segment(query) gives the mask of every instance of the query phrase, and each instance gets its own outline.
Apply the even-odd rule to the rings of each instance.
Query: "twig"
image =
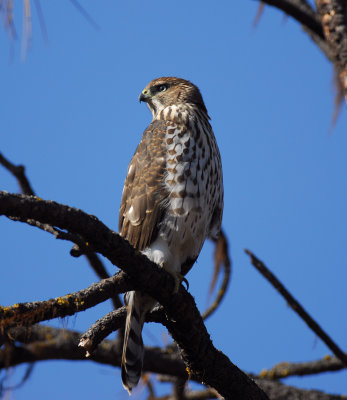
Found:
[[[148,392],[148,395],[147,400],[156,400],[158,399],[156,395],[154,386],[151,381],[150,376],[150,374],[143,374],[141,378],[141,379],[143,383],[147,388]]]
[[[76,0],[70,0],[71,3],[78,11],[89,23],[95,30],[99,30],[100,28],[99,26],[92,17],[80,3]]]
[[[125,321],[126,315],[126,307],[122,307],[109,313],[105,316],[101,318],[97,321],[82,335],[78,346],[82,348],[86,351],[86,357],[90,357],[91,354],[95,349],[100,342],[106,338],[109,334],[123,326]]]
[[[29,181],[26,176],[25,173],[25,167],[21,165],[16,166],[8,160],[0,153],[0,164],[16,177],[16,178],[21,189],[23,194],[30,195],[35,195],[35,193],[32,188]]]
[[[337,345],[323,330],[318,324],[306,311],[267,267],[250,251],[246,249],[245,251],[251,258],[251,262],[255,267],[272,285],[285,299],[289,305],[304,321],[308,325],[310,329],[314,331],[340,360],[343,364],[347,366],[347,355],[343,353],[341,349]]]
[[[79,346],[86,350],[86,357],[89,357],[90,355],[102,340],[103,340],[111,333],[123,327],[125,322],[126,312],[126,308],[124,306],[120,308],[112,311],[94,323],[81,337],[79,344]],[[157,307],[151,312],[146,315],[145,322],[151,322],[162,323],[166,320],[165,313],[163,307]]]
[[[34,368],[34,363],[29,363],[29,364],[26,368],[25,372],[19,383],[9,386],[5,386],[4,381],[5,383],[6,375],[0,382],[0,398],[7,398],[4,394],[8,391],[13,391],[18,389],[24,385],[29,378],[30,378]]]

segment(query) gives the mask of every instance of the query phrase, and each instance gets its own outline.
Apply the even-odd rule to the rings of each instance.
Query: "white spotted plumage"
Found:
[[[119,226],[121,235],[159,266],[164,266],[173,273],[186,273],[194,263],[207,237],[216,237],[220,230],[223,206],[223,187],[220,155],[205,106],[198,88],[189,82],[178,78],[160,78],[151,82],[142,93],[140,100],[146,101],[153,115],[153,121],[146,130],[129,166],[121,203]],[[122,369],[123,386],[130,392],[137,383],[142,369],[143,348],[141,332],[145,314],[154,306],[155,301],[148,296],[137,292],[130,292],[126,297],[128,312],[123,352]]]

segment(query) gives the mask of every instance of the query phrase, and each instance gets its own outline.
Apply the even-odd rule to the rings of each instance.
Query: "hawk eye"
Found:
[[[167,85],[161,85],[158,87],[158,91],[162,92],[163,91],[167,90]]]

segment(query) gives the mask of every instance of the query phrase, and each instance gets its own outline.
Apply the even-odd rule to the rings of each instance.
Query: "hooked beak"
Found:
[[[149,94],[147,90],[145,90],[140,94],[139,98],[139,102],[143,102],[141,101],[147,102],[150,98]]]

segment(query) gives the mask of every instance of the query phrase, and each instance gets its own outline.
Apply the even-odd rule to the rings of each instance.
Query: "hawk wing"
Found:
[[[158,232],[158,228],[163,216],[165,209],[165,201],[168,197],[168,193],[164,186],[164,181],[166,169],[166,157],[165,136],[169,122],[161,120],[154,120],[145,131],[139,144],[129,165],[123,191],[119,215],[119,231],[120,235],[129,241],[137,249],[142,250],[151,244],[155,239]]]

